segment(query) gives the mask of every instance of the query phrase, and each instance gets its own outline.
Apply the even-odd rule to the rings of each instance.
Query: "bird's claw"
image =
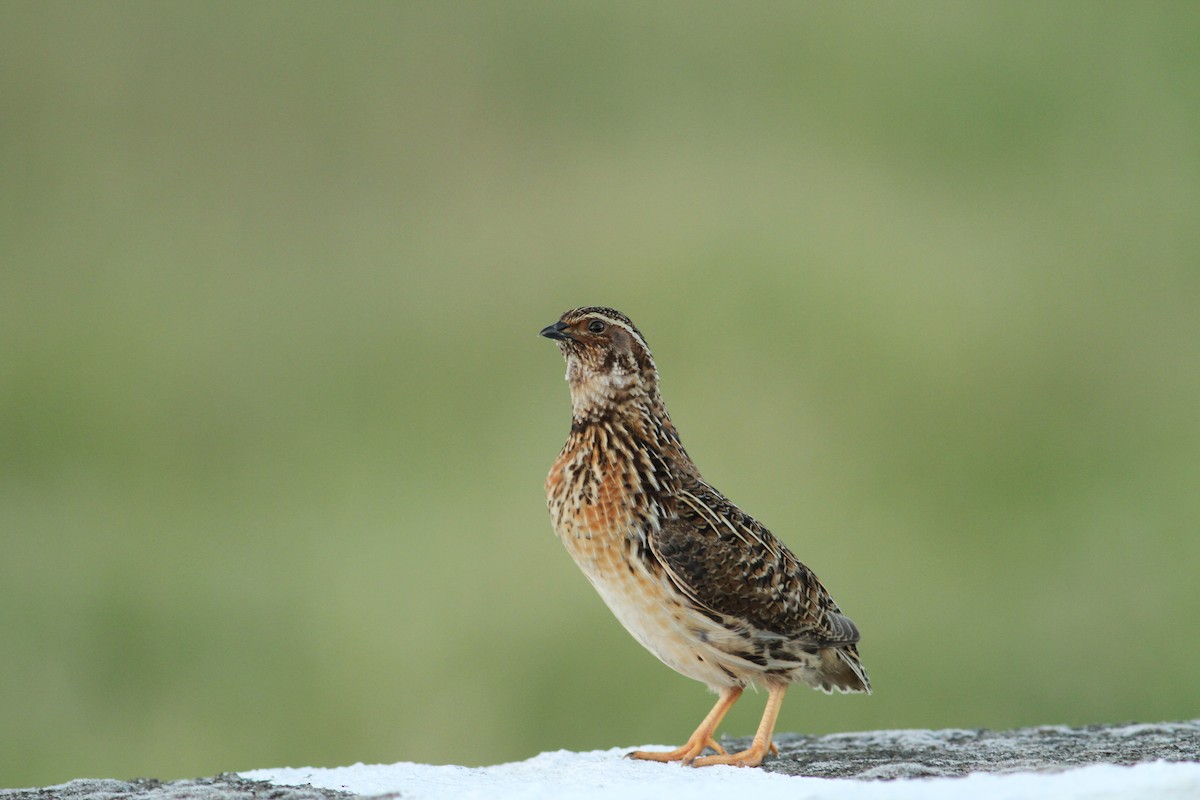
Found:
[[[703,757],[692,761],[691,765],[696,767],[720,765],[726,765],[740,767],[756,767],[761,765],[768,752],[773,755],[778,755],[778,749],[773,741],[765,745],[755,742],[746,750],[730,754],[723,752],[717,755]]]
[[[707,749],[711,749],[719,755],[726,755],[725,749],[710,736],[702,742],[690,741],[676,750],[663,752],[651,751],[631,751],[624,756],[631,759],[655,761],[664,763],[678,761],[685,765],[692,765],[701,754]]]

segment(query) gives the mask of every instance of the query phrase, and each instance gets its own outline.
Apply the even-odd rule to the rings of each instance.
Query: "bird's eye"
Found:
[[[587,327],[590,332],[598,334],[604,332],[606,326],[602,321],[594,319],[595,320],[590,321]]]

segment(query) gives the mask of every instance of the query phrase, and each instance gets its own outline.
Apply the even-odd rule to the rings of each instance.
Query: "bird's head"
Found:
[[[611,308],[599,307],[582,307],[565,312],[558,321],[542,329],[541,335],[556,341],[567,363],[566,377],[571,387],[573,402],[577,413],[594,407],[640,399],[651,401],[657,400],[657,371],[650,351],[643,336],[625,315]]]

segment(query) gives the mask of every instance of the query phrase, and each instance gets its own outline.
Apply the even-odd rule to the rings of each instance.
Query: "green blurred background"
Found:
[[[1199,716],[1200,600],[1200,11],[1191,3],[573,3],[3,3],[0,14],[0,786],[36,785],[79,777],[190,776],[257,767],[410,761],[475,765],[525,758],[542,750],[682,742],[711,704],[703,688],[661,666],[620,629],[551,534],[541,482],[570,425],[560,354],[536,332],[570,306],[605,303],[630,313],[654,346],[672,415],[707,478],[779,534],[817,572],[860,626],[874,697],[792,692],[779,725],[785,731],[1165,720]],[[722,729],[752,733],[763,699],[748,695]]]

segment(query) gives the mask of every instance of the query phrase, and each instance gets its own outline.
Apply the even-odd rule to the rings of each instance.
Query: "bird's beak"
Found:
[[[569,326],[561,320],[551,325],[547,326],[540,331],[540,335],[552,339],[566,341],[574,341],[576,338],[564,330]]]

